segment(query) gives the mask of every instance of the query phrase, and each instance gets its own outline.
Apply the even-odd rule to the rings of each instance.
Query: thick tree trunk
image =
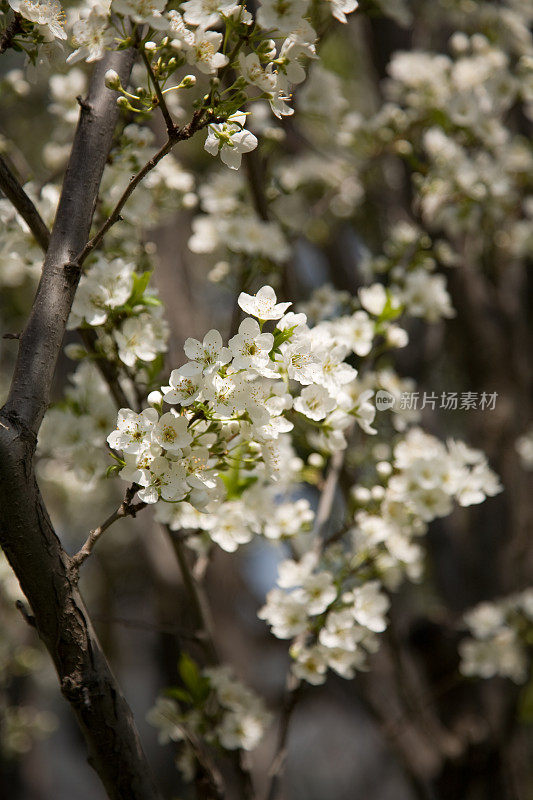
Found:
[[[0,543],[31,606],[36,630],[49,651],[57,671],[62,693],[71,705],[88,746],[90,763],[98,773],[111,800],[157,800],[159,796],[142,750],[131,712],[107,663],[78,590],[76,573],[53,528],[35,480],[33,460],[39,427],[47,407],[56,363],[81,270],[75,258],[87,242],[102,175],[112,142],[117,119],[116,93],[105,87],[104,76],[107,69],[115,69],[126,85],[133,64],[134,50],[108,54],[95,68],[87,99],[81,103],[80,118],[38,290],[26,328],[21,337],[17,363],[7,403],[0,413]]]

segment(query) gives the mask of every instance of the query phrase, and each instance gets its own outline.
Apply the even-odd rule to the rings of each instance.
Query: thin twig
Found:
[[[287,755],[287,742],[290,723],[294,709],[302,693],[302,684],[289,670],[286,681],[286,687],[279,727],[277,748],[269,772],[271,779],[265,800],[275,800],[279,790]],[[318,505],[313,532],[315,539],[314,551],[319,555],[327,542],[324,540],[325,527],[331,516],[336,491],[344,460],[344,451],[336,451],[331,458],[327,475],[323,485]]]
[[[303,691],[303,684],[289,672],[287,682],[283,706],[280,719],[276,751],[269,771],[270,781],[266,796],[266,800],[275,800],[279,790],[287,756],[288,742],[288,736],[291,718],[297,703]]]
[[[177,558],[186,591],[192,608],[194,619],[195,633],[199,643],[203,648],[209,663],[216,665],[221,663],[211,630],[212,626],[207,602],[190,566],[183,547],[183,542],[178,534],[167,525],[162,525],[169,537]],[[242,800],[252,800],[255,796],[250,772],[243,762],[241,751],[235,751],[228,755],[238,782]]]
[[[219,658],[211,631],[211,625],[208,616],[205,602],[201,595],[200,587],[194,576],[190,566],[181,540],[176,531],[172,531],[168,525],[162,525],[163,529],[169,538],[177,559],[186,592],[189,598],[193,614],[195,631],[196,636],[200,638],[204,650],[209,661],[214,664],[219,663]]]
[[[198,798],[206,798],[206,800],[224,800],[225,794],[224,781],[221,773],[211,753],[201,737],[188,727],[183,725],[181,730],[193,749],[201,771],[201,775],[196,775],[195,780]]]
[[[130,403],[121,386],[119,380],[119,372],[115,363],[106,358],[104,354],[99,353],[96,346],[98,341],[96,333],[93,328],[79,328],[78,331],[85,347],[91,355],[95,356],[94,362],[108,386],[118,408],[129,407]]]
[[[149,60],[143,47],[140,52],[145,65],[154,88],[158,103],[164,118],[166,125],[168,137],[170,139],[176,130],[176,126],[172,118],[160,87],[159,82],[155,76]]]
[[[145,621],[112,616],[111,617],[103,615],[93,614],[92,619],[97,622],[104,624],[117,625],[127,628],[155,633],[174,635],[182,639],[193,641],[200,644],[202,643],[202,639],[200,635],[191,632],[182,627],[173,625],[161,625]]]
[[[137,484],[133,484],[126,491],[124,499],[117,509],[99,526],[95,529],[91,531],[87,539],[78,552],[71,557],[70,565],[73,572],[77,574],[84,561],[90,556],[97,541],[108,528],[117,521],[128,516],[135,517],[138,511],[142,510],[147,504],[143,502],[133,504],[132,500],[136,492],[140,488]]]
[[[258,151],[254,150],[247,155],[247,157],[244,162],[246,173],[255,210],[259,218],[266,222],[270,221],[270,216],[269,202],[265,192],[265,166]]]
[[[315,547],[318,551],[322,550],[324,542],[323,537],[326,525],[330,519],[338,483],[344,461],[345,450],[334,452],[331,458],[327,475],[321,493],[315,518],[313,533],[316,538]]]
[[[26,193],[3,157],[0,154],[0,188],[26,223],[37,242],[45,252],[48,249],[50,237],[49,231],[39,212],[32,201]]]
[[[172,132],[166,142],[153,157],[148,160],[135,176],[133,176],[110,215],[98,231],[87,243],[73,261],[81,266],[89,254],[99,245],[110,228],[119,220],[122,209],[137,186],[152,169],[172,150],[176,143],[190,138],[198,131],[217,119],[210,116],[202,118],[205,110],[199,109],[194,112],[191,122],[181,128],[173,128]]]

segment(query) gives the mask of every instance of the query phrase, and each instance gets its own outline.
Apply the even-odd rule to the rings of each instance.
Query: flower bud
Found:
[[[386,335],[387,343],[393,347],[398,348],[402,348],[408,345],[409,339],[408,333],[400,327],[395,325],[391,325],[386,331]]]
[[[150,405],[154,406],[158,406],[162,405],[163,397],[162,393],[158,390],[154,390],[148,394],[147,400]]]
[[[112,69],[108,69],[105,74],[105,86],[110,89],[115,90],[119,90],[121,87],[121,83],[120,78],[117,72]]]
[[[365,504],[370,501],[371,497],[370,490],[363,486],[356,485],[352,488],[351,492],[353,497],[356,502],[361,504]]]
[[[274,40],[270,39],[262,41],[257,49],[257,52],[260,58],[263,58],[271,60],[276,56],[276,44]]]
[[[155,52],[157,48],[157,44],[153,41],[149,41],[145,43],[144,48],[146,52]]]
[[[118,98],[117,99],[117,105],[122,108],[127,108],[129,107],[129,103],[126,97],[122,96]]]
[[[375,485],[370,489],[370,493],[373,500],[382,500],[385,495],[385,490],[383,486],[379,485]]]
[[[180,88],[186,88],[193,87],[196,83],[196,78],[194,75],[190,74],[186,76],[185,75],[180,84]]]
[[[66,345],[64,349],[65,354],[69,359],[76,360],[81,360],[87,356],[87,351],[80,345],[73,343],[69,343],[71,344]]]
[[[189,209],[194,208],[197,204],[198,199],[197,196],[194,192],[188,192],[183,195],[182,201],[183,207]]]
[[[378,474],[382,477],[388,477],[392,472],[392,465],[387,461],[381,461],[376,464],[376,470]]]

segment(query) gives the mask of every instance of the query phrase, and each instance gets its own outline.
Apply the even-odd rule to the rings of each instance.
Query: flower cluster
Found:
[[[530,24],[524,8],[524,20],[517,13],[513,32],[506,28],[508,21],[507,10],[502,10],[500,19],[484,20],[484,26],[490,33],[488,37],[479,33],[469,36],[461,30],[454,33],[449,42],[450,54],[416,51],[395,53],[389,65],[388,102],[369,122],[354,121],[353,138],[357,148],[368,146],[372,136],[375,151],[385,148],[420,166],[414,177],[418,211],[429,230],[444,231],[452,241],[492,226],[498,229],[498,247],[507,254],[522,255],[531,247],[527,224],[531,214],[528,185],[531,172],[531,153],[522,137],[513,134],[507,123],[508,110],[517,102],[524,102],[526,115],[530,113],[530,93],[527,63],[533,49],[530,37],[510,44],[522,24]],[[512,57],[511,52],[515,47],[520,57]],[[461,20],[465,27],[473,21]]]
[[[533,589],[529,588],[519,593],[506,597],[494,602],[484,602],[464,614],[464,620],[471,637],[462,641],[459,648],[461,659],[460,670],[464,675],[490,678],[497,675],[508,678],[517,683],[524,683],[531,673],[531,658],[530,649],[533,630]]]
[[[244,115],[238,108],[250,97],[242,90],[251,89],[251,99],[264,98],[277,118],[295,112],[288,104],[292,88],[305,80],[304,60],[316,57],[315,44],[317,37],[308,19],[308,0],[296,0],[283,4],[273,0],[262,0],[255,17],[242,5],[234,0],[221,0],[216,4],[194,0],[188,0],[179,10],[167,9],[166,0],[102,0],[81,4],[66,17],[58,0],[10,0],[11,8],[36,27],[42,38],[67,39],[69,33],[75,49],[66,60],[70,63],[85,59],[89,62],[101,59],[106,50],[125,42],[124,21],[147,26],[144,48],[155,65],[158,80],[172,83],[165,88],[181,89],[194,85],[196,76],[186,76],[175,83],[173,75],[184,65],[192,67],[201,74],[214,77],[230,66],[229,46],[240,52],[237,62],[239,76],[227,98],[218,97],[214,84],[211,100],[219,99],[215,116],[221,119],[210,125],[205,149],[214,155],[220,154],[222,162],[234,169],[238,168],[242,154],[256,148],[257,138],[243,128]],[[150,92],[141,86],[132,92],[121,86],[119,76],[113,72],[107,76],[108,87],[121,92],[120,105],[133,111],[154,107]],[[334,0],[330,5],[333,16],[346,23],[346,14],[357,9],[357,0]],[[241,48],[245,41],[250,50],[247,54]],[[223,25],[224,32],[211,29]],[[278,50],[276,43],[278,39],[282,41]]]
[[[217,281],[225,277],[230,270],[231,261],[236,269],[241,261],[249,268],[271,264],[274,268],[288,259],[290,252],[287,241],[280,224],[274,220],[265,221],[252,211],[250,199],[244,178],[238,173],[225,171],[209,175],[209,180],[200,185],[198,192],[201,212],[192,220],[192,235],[189,240],[189,248],[193,253],[217,258],[219,267],[212,271],[210,276],[212,280]]]
[[[212,507],[209,514],[200,512],[189,503],[159,503],[156,508],[156,519],[174,530],[188,531],[194,534],[187,538],[187,545],[198,551],[207,551],[212,541],[227,552],[235,552],[238,547],[251,541],[255,535],[261,535],[271,541],[293,539],[308,530],[314,519],[314,514],[307,499],[303,498],[295,500],[293,495],[297,491],[303,467],[302,461],[295,456],[288,434],[281,434],[276,441],[276,482],[272,481],[267,473],[259,474],[255,482],[233,469],[224,481],[226,499]]]
[[[342,555],[332,547],[325,555],[325,565],[318,565],[318,555],[311,550],[298,561],[286,560],[279,565],[278,587],[269,592],[265,606],[259,612],[259,617],[268,622],[274,635],[282,639],[294,639],[290,652],[294,662],[292,669],[295,676],[313,684],[325,682],[328,667],[347,679],[353,677],[356,669],[365,668],[365,653],[374,651],[377,647],[376,633],[384,631],[386,627],[385,614],[389,606],[389,599],[382,591],[379,581],[372,580],[349,587],[349,581],[342,579],[342,571],[351,572],[348,560],[335,576],[333,570],[339,568]]]
[[[288,311],[290,303],[278,303],[273,287],[264,286],[254,296],[241,292],[238,302],[241,309],[254,316],[245,317],[226,347],[218,330],[210,330],[201,342],[192,338],[185,341],[184,350],[190,360],[171,372],[169,384],[149,396],[152,407],[137,413],[130,409],[120,409],[116,429],[108,437],[109,446],[123,453],[122,479],[140,485],[139,497],[146,502],[187,500],[196,508],[205,509],[225,498],[230,490],[239,494],[239,482],[245,487],[263,475],[275,480],[279,467],[278,441],[281,435],[292,430],[295,423],[310,425],[332,450],[347,447],[343,432],[355,423],[368,428],[368,414],[362,410],[368,399],[350,391],[358,372],[344,360],[350,348],[334,341],[326,329],[307,327],[305,315]],[[264,327],[274,321],[273,332],[267,332]],[[163,412],[164,404],[173,408]],[[239,479],[231,481],[235,472]]]
[[[366,668],[366,655],[375,651],[379,645],[379,634],[386,629],[389,600],[383,589],[395,590],[405,576],[419,581],[422,571],[422,549],[414,539],[424,534],[430,521],[450,514],[454,498],[461,506],[478,503],[501,490],[496,476],[488,467],[482,453],[468,448],[462,442],[450,441],[447,446],[417,428],[411,428],[397,443],[392,451],[383,443],[375,445],[374,470],[377,482],[371,486],[355,485],[352,491],[355,508],[351,523],[340,528],[340,536],[333,535],[334,542],[322,547],[316,537],[307,542],[308,549],[299,560],[285,560],[279,564],[277,587],[268,594],[266,603],[258,615],[271,626],[272,633],[279,638],[294,640],[290,650],[294,663],[292,668],[295,676],[315,684],[324,682],[328,668],[347,678],[353,677],[355,670]]]
[[[463,442],[451,440],[445,445],[436,438],[413,426],[397,442],[393,448],[382,442],[376,444],[372,455],[373,469],[365,468],[368,475],[366,485],[361,482],[352,487],[352,495],[355,506],[354,526],[350,528],[354,551],[358,560],[370,558],[384,583],[391,589],[397,588],[404,574],[417,581],[422,574],[423,552],[416,540],[427,531],[427,526],[432,520],[446,516],[451,512],[454,502],[466,506],[483,502],[486,496],[495,496],[502,488],[495,473],[489,468],[482,452],[467,447]]]
[[[165,352],[168,335],[168,327],[162,316],[162,309],[154,293],[146,290],[151,272],[136,273],[133,265],[119,258],[109,261],[101,255],[81,278],[68,323],[70,330],[84,326],[103,327],[109,338],[101,340],[104,348],[117,354],[119,360],[128,367],[134,367],[137,361],[153,362],[158,353]]]
[[[70,377],[70,384],[65,391],[64,401],[50,408],[46,415],[39,436],[39,473],[45,479],[63,486],[77,496],[82,492],[89,492],[97,487],[110,463],[104,449],[106,434],[115,417],[115,407],[107,386],[93,363],[84,360]]]
[[[148,721],[159,729],[159,741],[163,744],[173,741],[182,743],[177,763],[187,780],[192,780],[196,770],[195,751],[189,742],[197,737],[209,745],[231,751],[240,749],[250,751],[257,746],[270,722],[271,718],[261,698],[235,678],[230,668],[223,666],[208,667],[200,672],[193,661],[185,656],[180,660],[179,670],[184,686],[167,690],[165,697],[159,697],[147,716]]]

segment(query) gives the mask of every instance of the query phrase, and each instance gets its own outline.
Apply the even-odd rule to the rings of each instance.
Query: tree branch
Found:
[[[186,592],[189,598],[192,614],[193,633],[197,640],[202,645],[208,664],[221,664],[212,633],[212,627],[206,599],[190,568],[182,542],[176,532],[171,530],[168,525],[162,525],[170,539],[178,561]],[[241,800],[252,800],[255,795],[250,772],[243,762],[241,751],[235,751],[228,755],[232,767],[233,779],[236,783],[235,790]]]
[[[71,557],[71,567],[75,576],[79,573],[79,569],[85,560],[90,556],[97,541],[108,528],[115,522],[128,516],[135,517],[138,511],[146,507],[146,503],[142,502],[133,504],[132,500],[136,492],[140,487],[134,483],[126,492],[123,501],[113,513],[99,526],[95,529],[91,531],[86,541],[77,553]]]
[[[95,357],[94,362],[99,371],[106,383],[118,408],[129,407],[130,403],[119,381],[119,371],[116,364],[106,358],[104,354],[99,353],[96,346],[98,339],[96,332],[93,328],[79,328],[78,331],[85,347],[89,353]]]
[[[266,800],[276,800],[280,787],[285,765],[287,754],[288,736],[291,718],[294,710],[303,690],[301,682],[289,673],[287,680],[287,684],[281,716],[280,720],[276,752],[269,771],[270,781],[266,796]]]
[[[162,525],[163,529],[169,538],[177,559],[185,590],[189,599],[192,615],[192,626],[195,634],[201,641],[208,663],[213,664],[220,663],[213,637],[211,631],[211,624],[207,617],[205,600],[201,595],[200,588],[194,577],[181,541],[178,534],[167,525]]]
[[[112,212],[100,229],[87,243],[74,259],[74,263],[80,268],[87,257],[101,242],[108,231],[119,219],[122,209],[137,186],[144,178],[172,149],[177,142],[186,140],[192,137],[196,132],[217,119],[210,117],[202,119],[203,109],[199,109],[193,113],[192,121],[182,128],[173,128],[166,143],[162,146],[152,158],[148,160],[135,176],[131,179]]]
[[[61,196],[39,285],[31,313],[21,340],[13,379],[5,410],[8,417],[17,419],[33,433],[37,432],[48,404],[50,388],[68,317],[82,268],[74,260],[87,241],[100,185],[118,116],[115,92],[106,88],[104,82],[105,71],[113,67],[123,82],[127,82],[134,56],[134,50],[108,53],[95,67],[86,104],[91,110],[82,109],[64,182]]]
[[[53,528],[36,483],[32,462],[35,439],[3,414],[0,427],[0,543],[30,604],[38,633],[53,659],[62,692],[74,711],[88,747],[90,763],[99,775],[111,800],[160,800],[143,753],[131,712],[110,670],[77,587],[70,560],[61,545]]]
[[[264,162],[256,149],[249,153],[244,161],[245,169],[255,210],[259,218],[266,222],[270,221],[270,212],[268,200],[265,191],[265,167]]]
[[[37,432],[46,409],[56,362],[80,273],[79,267],[73,267],[72,260],[87,241],[101,178],[111,144],[117,117],[116,94],[104,86],[104,72],[113,67],[126,83],[133,63],[134,51],[111,52],[97,65],[92,77],[87,104],[91,110],[82,109],[41,279],[27,326],[21,338],[19,353],[8,401],[0,413],[0,543],[30,604],[38,633],[53,659],[62,692],[74,711],[88,747],[89,761],[98,774],[111,800],[160,800],[140,743],[131,712],[108,665],[77,587],[77,576],[73,575],[72,562],[62,547],[51,523],[36,482],[33,465]]]
[[[160,108],[165,121],[168,137],[171,138],[176,128],[175,124],[171,116],[160,87],[159,82],[155,76],[149,60],[143,47],[141,50],[141,55],[156,94],[158,104]]]
[[[315,543],[315,547],[319,552],[323,549],[325,528],[331,516],[337,487],[345,457],[345,450],[341,450],[333,453],[326,478],[322,489],[316,514],[313,532],[316,538]]]
[[[265,800],[276,800],[279,792],[287,755],[287,743],[291,718],[294,710],[303,690],[302,683],[289,671],[287,677],[279,728],[277,747],[270,769],[270,781]],[[315,538],[314,549],[318,556],[329,542],[324,539],[325,528],[330,519],[338,483],[344,462],[345,451],[337,451],[332,454],[327,475],[320,496],[313,531]]]
[[[0,55],[2,54],[11,47],[15,36],[22,32],[22,16],[16,12],[12,21],[5,29],[0,39]]]
[[[48,248],[50,239],[50,234],[47,227],[31,199],[30,199],[2,156],[0,154],[0,188],[4,194],[10,201],[22,218],[24,219],[37,242],[45,252]]]

